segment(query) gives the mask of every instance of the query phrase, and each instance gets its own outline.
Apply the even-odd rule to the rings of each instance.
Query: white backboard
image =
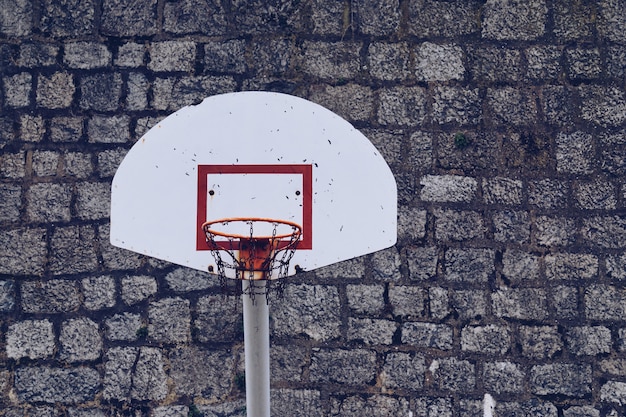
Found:
[[[240,92],[209,97],[200,104],[183,108],[157,124],[134,145],[120,165],[112,183],[111,226],[111,241],[113,245],[178,264],[205,271],[214,262],[199,226],[205,221],[228,217],[266,217],[293,221],[303,226],[303,238],[291,262],[289,274],[294,274],[296,265],[304,270],[310,270],[387,248],[396,243],[397,193],[395,180],[386,162],[367,138],[341,117],[312,102],[285,94],[261,92]]]

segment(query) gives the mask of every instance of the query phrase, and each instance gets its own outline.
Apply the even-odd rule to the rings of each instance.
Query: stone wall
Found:
[[[626,415],[626,1],[609,0],[0,0],[0,417],[107,417],[111,416],[198,417],[245,415],[241,307],[235,296],[222,297],[213,277],[111,247],[108,242],[110,182],[123,155],[146,130],[176,109],[213,94],[245,90],[281,91],[319,102],[349,120],[376,144],[394,171],[399,187],[399,242],[394,248],[289,279],[283,299],[271,304],[273,416],[377,416],[456,417],[482,416],[484,394],[496,399],[496,416],[597,417]]]

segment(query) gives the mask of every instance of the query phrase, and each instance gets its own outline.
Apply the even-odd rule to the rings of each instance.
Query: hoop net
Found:
[[[226,269],[234,270],[234,279],[251,281],[246,292],[252,296],[259,294],[269,294],[271,287],[271,282],[287,276],[290,261],[293,256],[302,235],[302,227],[294,222],[265,218],[225,218],[206,222],[201,226],[205,234],[207,243],[217,266],[217,271],[209,271],[218,274],[222,288],[226,287]],[[253,281],[264,281],[264,285],[254,285]],[[283,286],[278,284],[276,290],[282,293]]]

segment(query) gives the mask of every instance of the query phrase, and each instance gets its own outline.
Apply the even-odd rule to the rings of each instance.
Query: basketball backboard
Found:
[[[249,217],[282,219],[302,225],[302,233],[289,267],[289,276],[299,270],[310,270],[387,248],[396,243],[397,199],[396,183],[390,169],[378,151],[367,138],[341,117],[312,102],[285,94],[262,92],[239,92],[209,97],[198,105],[186,107],[167,117],[146,133],[130,150],[119,167],[112,183],[111,240],[113,245],[206,272],[213,261],[201,227],[205,221],[233,217]]]

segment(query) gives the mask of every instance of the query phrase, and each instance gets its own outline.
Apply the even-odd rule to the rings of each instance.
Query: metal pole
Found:
[[[269,344],[269,309],[266,292],[266,281],[260,281],[242,280],[244,333],[245,369],[247,417],[270,417],[270,367]],[[253,297],[249,292],[257,292]]]

